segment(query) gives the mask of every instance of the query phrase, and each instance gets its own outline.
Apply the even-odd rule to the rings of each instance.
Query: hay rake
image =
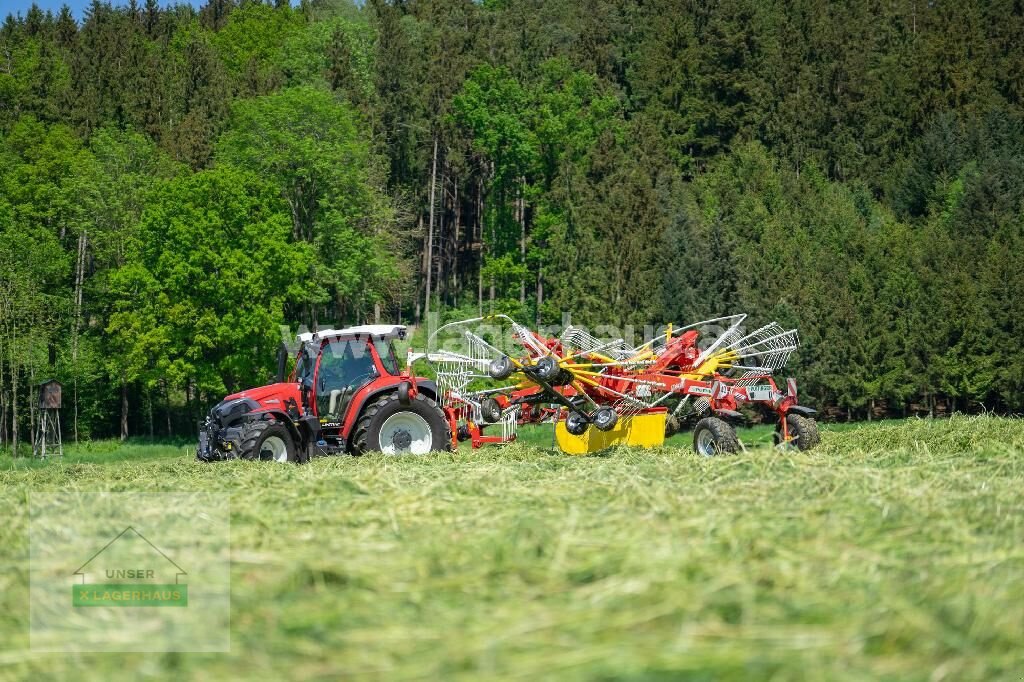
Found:
[[[807,450],[818,441],[814,410],[798,404],[795,380],[788,379],[783,391],[773,378],[799,346],[797,330],[786,330],[774,322],[745,334],[745,314],[715,318],[665,331],[635,348],[622,339],[599,339],[580,327],[568,326],[558,337],[542,335],[501,314],[445,324],[429,337],[430,353],[410,355],[410,361],[425,358],[434,368],[444,410],[452,426],[453,440],[470,440],[473,447],[515,440],[517,425],[554,421],[557,442],[564,451],[579,455],[619,444],[658,446],[664,441],[667,423],[694,422],[694,448],[705,455],[735,451],[740,447],[732,423],[746,419],[740,410],[744,405],[770,413],[777,423],[776,436],[778,443]],[[484,432],[498,426],[501,436]]]

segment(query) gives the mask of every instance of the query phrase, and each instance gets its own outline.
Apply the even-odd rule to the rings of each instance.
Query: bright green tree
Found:
[[[304,298],[303,281],[311,266],[312,254],[309,245],[291,242],[288,214],[274,188],[251,174],[225,166],[167,181],[145,210],[125,264],[110,275],[113,304],[106,331],[113,341],[110,361],[128,382],[138,380],[151,385],[164,376],[175,386],[183,386],[187,380],[212,395],[263,380],[277,343],[286,305]]]
[[[368,316],[376,303],[391,302],[403,289],[400,272],[403,249],[391,227],[391,206],[381,190],[380,169],[352,108],[335,98],[328,90],[298,86],[267,97],[237,103],[230,128],[218,144],[218,161],[258,173],[272,183],[289,209],[293,240],[314,244],[318,257],[306,283],[309,323],[331,322]]]

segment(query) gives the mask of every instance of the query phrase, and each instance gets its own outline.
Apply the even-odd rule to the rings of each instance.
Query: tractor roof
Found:
[[[403,325],[378,325],[362,325],[338,329],[325,329],[314,332],[301,333],[297,335],[297,340],[302,343],[310,341],[315,337],[321,339],[328,338],[362,336],[379,336],[387,339],[398,338],[404,338],[407,328]]]

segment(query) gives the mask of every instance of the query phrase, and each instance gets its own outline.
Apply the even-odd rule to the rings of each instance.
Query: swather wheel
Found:
[[[698,422],[694,430],[694,448],[697,453],[706,456],[714,456],[720,454],[733,454],[740,450],[739,442],[734,428],[723,420],[717,417],[706,417]]]
[[[514,369],[511,359],[507,356],[503,356],[492,360],[488,367],[488,373],[493,379],[501,381],[506,379],[513,373]]]
[[[618,420],[618,416],[614,409],[607,407],[603,407],[594,412],[591,417],[592,421],[597,428],[602,431],[609,431],[614,428]]]
[[[534,372],[536,376],[545,381],[552,381],[557,377],[561,370],[559,364],[553,357],[545,356],[536,361]]]
[[[578,436],[583,435],[586,431],[589,425],[589,423],[586,418],[574,412],[570,412],[565,419],[566,429],[571,435]]]
[[[492,424],[498,422],[501,418],[502,407],[495,398],[486,398],[481,401],[481,415],[484,422]]]
[[[781,428],[781,423],[777,424],[774,435],[774,442],[778,445],[803,451],[810,450],[821,441],[815,419],[792,413],[786,416],[787,427],[790,439],[784,445]]]

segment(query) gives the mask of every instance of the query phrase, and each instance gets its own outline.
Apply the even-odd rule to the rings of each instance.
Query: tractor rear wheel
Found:
[[[721,454],[733,454],[739,452],[740,444],[734,428],[723,420],[717,417],[706,417],[698,422],[694,430],[694,448],[697,453],[706,456],[713,456]]]
[[[299,461],[298,453],[289,430],[285,425],[275,421],[253,421],[242,426],[243,430],[241,435],[240,458],[250,460],[274,461],[281,463]]]
[[[352,454],[360,455],[370,452],[382,452],[389,455],[409,454],[423,455],[433,451],[451,451],[451,434],[448,420],[435,401],[420,393],[407,405],[402,405],[396,392],[381,397],[364,410],[356,424],[352,439]]]
[[[809,450],[821,442],[815,419],[796,414],[788,414],[786,418],[789,441],[784,444],[781,429],[781,423],[777,424],[774,436],[775,444],[804,451]]]

